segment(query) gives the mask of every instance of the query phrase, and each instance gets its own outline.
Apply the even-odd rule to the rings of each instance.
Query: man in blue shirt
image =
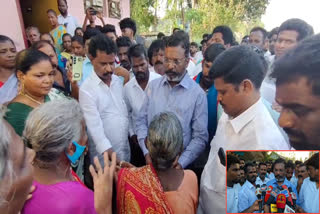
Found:
[[[284,185],[288,187],[286,188],[290,188],[291,187],[293,192],[297,195],[297,199],[296,203],[299,204],[298,194],[297,193],[296,188],[292,183],[287,180],[286,176],[286,172],[285,168],[286,164],[285,160],[281,158],[278,158],[274,163],[273,167],[273,171],[275,178],[267,182],[267,186],[273,186],[273,189],[278,188],[276,189],[282,190],[282,189]]]
[[[241,187],[239,183],[240,177],[240,163],[239,159],[235,155],[229,154],[227,156],[227,213],[238,213],[238,193]]]
[[[302,209],[298,207],[298,212],[305,213],[319,213],[319,153],[316,153],[308,159],[305,163],[308,169],[309,178],[307,178],[304,180],[300,190],[299,195],[300,200]]]
[[[257,176],[257,172],[256,167],[253,163],[250,162],[246,163],[246,164],[244,168],[246,176],[246,181],[242,187],[238,195],[239,200],[238,205],[238,211],[244,213],[251,213],[255,212],[256,213],[259,209],[259,201],[255,193],[256,189],[256,185],[255,184]]]
[[[204,150],[207,145],[208,139],[208,133],[207,129],[208,121],[208,116],[207,99],[204,92],[189,76],[186,69],[189,62],[189,37],[185,32],[180,33],[176,33],[169,37],[165,50],[165,59],[164,61],[166,70],[165,75],[150,82],[147,89],[145,98],[136,122],[138,141],[146,159],[147,164],[151,163],[151,159],[146,145],[148,127],[153,117],[162,112],[169,111],[174,113],[179,119],[183,129],[184,143],[184,149],[175,168],[185,168],[191,164]]]

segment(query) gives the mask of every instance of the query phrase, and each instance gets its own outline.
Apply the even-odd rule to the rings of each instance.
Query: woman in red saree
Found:
[[[182,213],[186,214],[191,213],[196,213],[198,198],[198,188],[196,175],[192,171],[179,169],[175,168],[178,162],[179,157],[183,149],[183,134],[181,125],[177,117],[172,113],[164,112],[154,117],[150,124],[148,132],[147,145],[152,162],[152,164],[139,168],[124,168],[120,170],[118,174],[117,191],[117,212],[120,214],[128,213],[133,214],[147,214],[156,213],[163,214]]]

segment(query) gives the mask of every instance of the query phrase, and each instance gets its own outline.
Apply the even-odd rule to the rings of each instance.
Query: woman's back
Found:
[[[78,182],[74,181],[61,182],[51,185],[44,185],[34,181],[33,184],[36,188],[32,195],[32,198],[26,202],[21,214],[39,214],[43,213],[50,214],[54,214],[58,213],[60,214],[79,213],[79,214],[83,213],[87,214],[96,213],[94,206],[94,193],[90,190]]]
[[[179,187],[176,191],[173,191],[165,192],[166,197],[173,211],[173,213],[181,213],[185,214],[192,213],[196,213],[196,211],[198,203],[198,189],[197,178],[194,172],[190,170],[184,170],[184,176],[182,181]]]

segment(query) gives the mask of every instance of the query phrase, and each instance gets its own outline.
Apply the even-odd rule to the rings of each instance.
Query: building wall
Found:
[[[0,15],[1,13],[0,26],[0,33],[1,35],[5,35],[9,37],[14,41],[16,46],[18,50],[21,50],[25,48],[25,47],[22,28],[24,24],[20,22],[18,10],[17,5],[15,0],[1,0]]]
[[[0,23],[0,34],[8,36],[14,41],[18,50],[21,50],[25,48],[24,33],[24,25],[23,16],[20,9],[20,5],[15,2],[19,2],[19,0],[1,0],[1,5],[4,7],[0,7],[0,12],[1,16]],[[27,1],[32,1],[32,4],[36,3],[33,7],[33,11],[38,11],[42,8],[41,14],[43,15],[41,19],[38,18],[37,21],[32,21],[37,26],[38,24],[41,29],[44,29],[40,31],[46,31],[46,26],[44,26],[48,21],[42,13],[44,13],[46,18],[46,10],[50,7],[57,8],[56,4],[56,0],[21,0],[22,2]],[[76,17],[79,23],[78,24],[82,27],[83,22],[85,17],[83,0],[67,0],[70,14]],[[121,19],[128,17],[130,17],[130,0],[121,0]],[[115,25],[118,35],[122,34],[121,33],[118,24],[120,20],[111,18],[104,18],[106,24],[111,24]],[[34,20],[38,16],[32,15],[34,16],[25,17],[27,24],[30,20]],[[100,20],[97,24],[101,25]],[[107,4],[108,1],[109,0],[105,0]],[[44,5],[43,2],[47,2]],[[33,13],[36,14],[36,12]]]

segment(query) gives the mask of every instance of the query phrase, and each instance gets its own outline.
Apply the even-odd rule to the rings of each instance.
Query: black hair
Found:
[[[57,18],[57,14],[56,11],[52,9],[48,9],[47,11],[47,15],[49,13],[53,13]]]
[[[240,160],[241,162],[241,160],[245,161],[245,159],[243,158],[239,158]]]
[[[276,27],[272,29],[268,34],[268,39],[272,39],[271,38],[274,34],[278,35],[279,27]]]
[[[54,43],[54,39],[53,36],[49,33],[44,33],[40,35],[40,37],[44,35],[48,35]]]
[[[296,160],[295,163],[295,165],[299,165],[302,164],[302,161]]]
[[[232,154],[228,154],[227,157],[227,172],[229,168],[234,164],[240,164],[240,161],[238,157]]]
[[[81,27],[77,27],[74,32],[75,36],[77,34],[75,33],[79,30],[80,30],[84,33],[82,28]]]
[[[315,168],[315,169],[319,169],[319,153],[317,153],[313,154],[307,161],[306,160],[304,164],[307,166],[311,166]]]
[[[101,31],[102,33],[106,33],[105,34],[110,32],[115,34],[116,36],[116,31],[115,26],[110,24],[105,24],[107,25],[104,25]]]
[[[245,45],[241,45],[239,46],[233,47],[225,51],[218,56],[210,69],[210,74],[214,80],[221,77],[226,83],[230,83],[236,86],[236,91],[238,86],[243,80],[248,79],[253,83],[256,89],[259,89],[264,78],[265,74],[265,66],[259,55],[256,53],[249,47]]]
[[[85,45],[83,38],[80,36],[75,35],[75,36],[72,37],[71,42],[75,42],[75,41],[82,45],[82,46],[86,46]]]
[[[202,35],[202,39],[205,39],[203,40],[208,39],[206,38],[210,35],[207,33],[206,33]]]
[[[268,165],[264,162],[260,162],[259,165],[259,169],[260,167],[261,166],[263,165],[266,166]]]
[[[95,58],[97,56],[97,52],[98,50],[104,52],[108,55],[117,53],[117,48],[114,42],[103,34],[99,34],[95,36],[90,40],[89,47],[88,51],[91,56]]]
[[[202,45],[208,41],[204,39],[199,43]]]
[[[119,23],[120,28],[121,30],[126,28],[130,28],[133,32],[134,37],[136,33],[137,28],[136,30],[136,23],[133,19],[129,18],[124,18],[126,19],[122,19]]]
[[[132,46],[131,46],[128,51],[128,56],[131,61],[132,59],[132,57],[140,57],[144,56],[145,59],[147,59],[147,55],[144,47],[142,44],[136,44]]]
[[[38,41],[33,44],[32,43],[31,49],[39,50],[40,49],[46,45],[48,45],[53,49],[56,54],[57,54],[56,51],[55,47],[49,42],[45,40],[42,40]]]
[[[101,31],[96,28],[91,28],[87,29],[84,33],[83,37],[84,43],[88,40],[97,35],[101,34]]]
[[[276,164],[278,164],[282,163],[284,166],[285,168],[286,164],[286,163],[284,159],[280,158],[279,158],[275,160],[272,165],[272,171],[273,171]]]
[[[234,39],[233,38],[233,33],[231,29],[230,28],[230,27],[222,25],[223,26],[219,26],[215,27],[212,33],[212,35],[215,33],[220,33],[222,34],[225,45],[229,44],[231,45]]]
[[[15,61],[17,71],[20,71],[25,74],[30,70],[32,66],[42,61],[48,61],[51,63],[50,57],[38,50],[34,49],[27,49],[20,51],[17,55]]]
[[[278,33],[288,30],[295,31],[298,33],[297,41],[299,41],[305,38],[314,34],[314,31],[312,26],[307,23],[303,20],[295,18],[287,20],[284,22],[283,22],[279,28]]]
[[[287,161],[285,168],[287,169],[288,168],[294,169],[295,167],[294,162],[293,164],[292,160],[288,160],[290,161]]]
[[[117,46],[118,48],[123,47],[128,47],[132,46],[132,42],[131,41],[128,37],[124,36],[120,36],[122,37],[118,37],[116,41]]]
[[[260,27],[255,27],[251,29],[250,34],[253,32],[261,31],[260,32],[262,33],[263,37],[263,42],[266,38],[267,40],[268,33],[264,28]]]
[[[160,31],[157,35],[157,39],[160,39],[165,36],[165,34],[161,32]]]
[[[320,96],[320,75],[319,71],[320,65],[320,34],[317,34],[300,42],[297,46],[290,50],[283,56],[278,59],[274,64],[274,68],[271,77],[276,79],[276,85],[280,85],[293,82],[302,77],[306,77],[309,83],[312,87],[312,91],[314,95]]]
[[[213,62],[219,54],[221,54],[225,49],[225,47],[221,44],[215,43],[213,44],[212,44],[208,47],[207,48],[204,54],[204,60],[208,62]]]
[[[66,34],[63,34],[62,39],[63,39],[67,36],[69,36],[72,40],[72,36],[68,33],[64,33]]]
[[[244,167],[244,170],[246,174],[248,171],[248,167],[255,167],[256,165],[255,164],[251,162],[247,162]]]
[[[196,42],[192,42],[191,41],[190,46],[196,46],[198,49],[198,44]]]
[[[67,2],[67,0],[63,0],[66,4],[67,5],[68,5]],[[59,0],[56,1],[59,2]]]
[[[11,42],[15,47],[15,45],[12,39],[4,35],[1,35],[0,33],[0,43],[4,43],[8,41]]]
[[[167,43],[166,42],[166,47],[178,47],[178,46],[182,47],[185,51],[185,57],[189,58],[189,54],[190,48],[189,38],[188,34],[183,31],[178,31],[169,37]]]
[[[150,65],[152,65],[152,57],[154,52],[158,52],[159,50],[163,50],[164,52],[165,48],[165,42],[161,39],[157,39],[159,40],[154,40],[151,44],[148,50],[148,56]]]
[[[176,27],[176,28],[173,29],[172,33],[174,33],[176,31],[180,31],[181,29]]]
[[[245,35],[242,39],[243,40],[250,38],[249,37],[249,35]]]

